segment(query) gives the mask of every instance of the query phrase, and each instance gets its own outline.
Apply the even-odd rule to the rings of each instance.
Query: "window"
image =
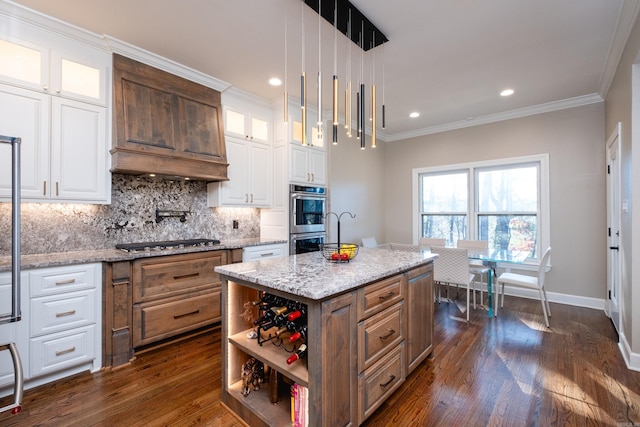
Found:
[[[459,239],[487,240],[491,250],[527,250],[532,252],[532,258],[537,258],[541,248],[549,246],[548,177],[548,155],[526,157],[439,167],[414,169],[414,218],[416,242],[421,237],[445,238],[448,245],[455,246]]]

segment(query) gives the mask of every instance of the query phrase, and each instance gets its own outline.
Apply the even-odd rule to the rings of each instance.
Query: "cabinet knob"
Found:
[[[253,194],[251,194],[250,197],[250,203],[253,203]]]
[[[245,194],[245,203],[248,203],[248,194]]]
[[[43,87],[43,91],[48,92],[49,89],[47,85],[44,85]]]

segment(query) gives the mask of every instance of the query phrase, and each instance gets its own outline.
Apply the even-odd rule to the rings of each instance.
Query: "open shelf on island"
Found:
[[[228,391],[230,395],[251,409],[257,415],[271,425],[278,425],[280,426],[291,425],[291,411],[290,395],[286,395],[280,394],[280,401],[275,404],[271,403],[269,397],[269,383],[262,384],[260,390],[252,390],[247,397],[242,394],[242,380],[228,386]]]
[[[268,342],[260,346],[256,339],[247,338],[247,334],[253,331],[248,329],[228,337],[228,341],[246,353],[275,369],[280,373],[297,383],[308,388],[308,372],[305,359],[300,360],[295,362],[291,365],[287,365],[286,360],[292,353],[288,353],[283,349]]]

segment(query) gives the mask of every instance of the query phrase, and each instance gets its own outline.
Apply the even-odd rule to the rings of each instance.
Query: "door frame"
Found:
[[[622,238],[620,231],[622,218],[621,213],[622,207],[620,202],[621,190],[621,169],[620,165],[621,145],[621,133],[622,123],[618,122],[614,130],[606,142],[606,162],[607,172],[606,176],[607,232],[607,297],[605,307],[605,312],[611,319],[619,335],[622,331],[621,314],[622,300],[621,279],[622,271],[620,250]],[[611,168],[610,158],[615,151],[616,166]]]

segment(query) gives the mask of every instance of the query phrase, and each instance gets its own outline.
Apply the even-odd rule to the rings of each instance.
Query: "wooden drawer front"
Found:
[[[95,337],[96,329],[95,324],[81,328],[77,328],[72,330],[31,339],[30,344],[30,360],[32,377],[58,371],[76,365],[93,361],[96,357],[95,350]]]
[[[433,263],[429,264],[418,268],[416,268],[412,270],[407,273],[408,279],[411,280],[415,278],[426,274],[431,271],[433,271]]]
[[[403,320],[404,302],[400,303],[358,324],[358,363],[359,371],[365,370],[378,360],[392,348],[399,344],[404,338],[404,324]]]
[[[214,268],[223,264],[226,259],[226,254],[208,253],[202,253],[171,256],[140,260],[134,261],[133,274],[133,298],[134,303],[168,297],[186,291],[220,285],[221,283],[218,273],[214,272]]]
[[[95,304],[96,290],[87,290],[85,291],[55,295],[32,299],[30,307],[30,328],[31,336],[35,336],[69,329],[81,326],[92,324],[96,322]]]
[[[71,266],[37,270],[30,272],[30,281],[31,297],[42,296],[75,291],[91,288],[95,288],[99,279],[98,264],[87,264],[83,265]]]
[[[219,320],[221,315],[220,298],[220,290],[204,294],[164,303],[152,305],[141,304],[134,307],[134,330],[133,343],[134,347],[146,344],[207,325]]]
[[[404,297],[404,288],[402,285],[403,275],[398,275],[367,286],[358,290],[358,320],[361,320],[385,309],[401,301]]]
[[[395,347],[390,353],[375,364],[371,368],[360,374],[358,379],[359,415],[359,422],[363,422],[369,416],[406,380],[404,374],[405,370],[403,365],[405,360],[404,349],[404,342],[400,345]]]

